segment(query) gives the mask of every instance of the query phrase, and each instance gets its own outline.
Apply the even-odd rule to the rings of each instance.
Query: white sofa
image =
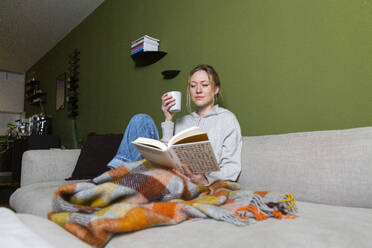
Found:
[[[104,247],[230,247],[318,247],[349,247],[368,248],[372,246],[372,127],[342,130],[320,131],[249,137],[244,137],[242,157],[243,171],[239,179],[242,188],[253,190],[268,190],[292,193],[297,200],[298,218],[289,220],[270,219],[243,227],[238,227],[228,223],[206,220],[189,221],[173,226],[151,228],[133,233],[117,235]],[[23,157],[21,187],[11,195],[10,206],[16,210],[18,218],[34,232],[55,247],[89,247],[87,245],[46,218],[48,212],[52,210],[52,198],[54,192],[60,185],[70,183],[63,180],[71,175],[81,150],[37,150],[26,152]]]

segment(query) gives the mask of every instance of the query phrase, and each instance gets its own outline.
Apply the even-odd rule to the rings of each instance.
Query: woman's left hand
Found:
[[[188,180],[196,184],[207,185],[208,183],[208,181],[204,175],[205,174],[193,174],[187,166],[186,164],[182,164],[182,167],[184,171],[184,174],[183,174],[176,170],[173,170],[175,173]]]

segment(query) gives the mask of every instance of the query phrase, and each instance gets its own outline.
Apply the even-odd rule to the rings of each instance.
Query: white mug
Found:
[[[168,94],[168,95],[173,97],[175,100],[175,105],[174,105],[171,107],[169,109],[170,112],[180,112],[181,110],[181,92],[179,91],[171,91],[166,93]]]

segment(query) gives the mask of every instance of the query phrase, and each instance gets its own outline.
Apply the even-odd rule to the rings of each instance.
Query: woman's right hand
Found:
[[[165,92],[162,96],[162,103],[161,108],[163,112],[165,117],[165,121],[172,121],[173,117],[175,113],[169,111],[169,108],[176,104],[174,98],[166,93]]]

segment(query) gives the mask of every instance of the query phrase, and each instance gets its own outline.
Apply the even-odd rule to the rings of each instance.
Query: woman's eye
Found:
[[[202,84],[203,87],[208,87],[210,85],[208,84]]]
[[[197,86],[195,85],[190,85],[191,88],[195,88]]]

